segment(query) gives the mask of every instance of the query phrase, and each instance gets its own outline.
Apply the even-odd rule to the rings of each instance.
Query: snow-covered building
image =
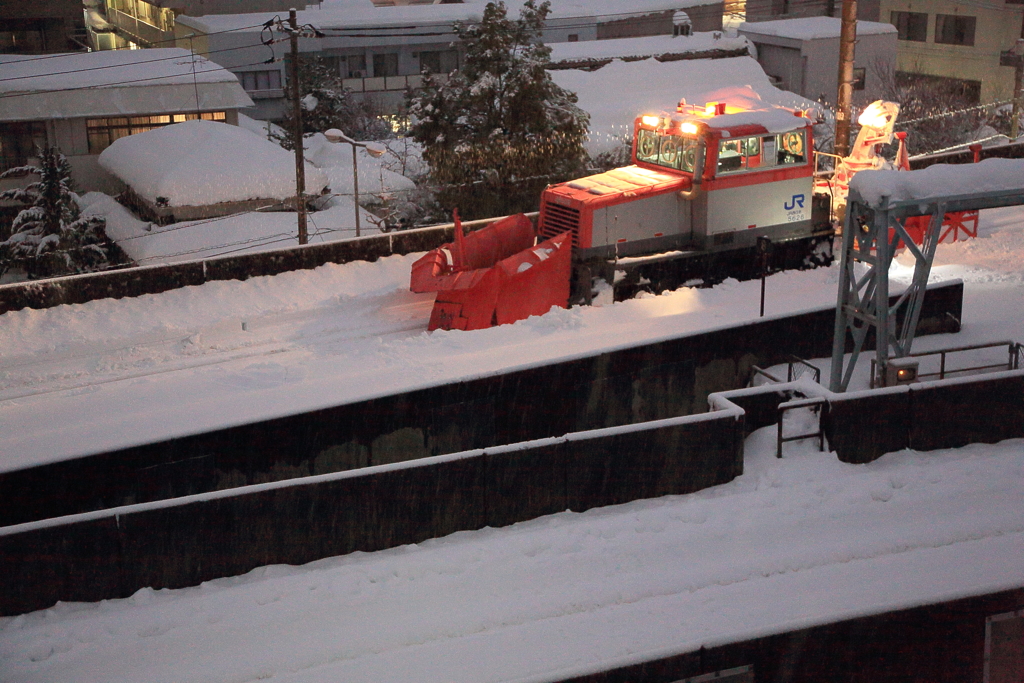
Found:
[[[121,185],[98,165],[98,155],[119,138],[195,118],[237,124],[238,109],[253,105],[233,74],[216,64],[177,47],[140,51],[114,51],[60,54],[44,59],[9,55],[0,56],[0,67],[5,75],[0,82],[0,170],[22,165],[34,158],[36,146],[56,146],[69,158],[78,189],[117,192]]]
[[[690,33],[686,35],[664,35],[634,38],[625,38],[594,41],[558,43],[551,45],[551,70],[575,68],[599,68],[616,59],[625,60],[637,60],[653,58],[659,61],[672,61],[690,59],[744,56],[751,53],[749,40],[742,36],[729,36],[720,31]]]
[[[756,46],[758,62],[779,87],[815,100],[823,98],[828,101],[834,101],[836,97],[841,25],[841,19],[827,16],[820,16],[741,24],[739,34],[749,39]],[[869,102],[882,97],[883,75],[895,71],[897,50],[897,31],[893,25],[878,22],[858,21],[854,69],[856,99]]]
[[[328,58],[355,96],[371,99],[386,109],[403,101],[406,90],[420,85],[423,70],[443,74],[460,67],[465,52],[454,40],[453,23],[479,21],[486,3],[482,0],[451,4],[376,7],[371,0],[328,0],[297,13],[298,24],[313,26],[325,35],[299,39],[299,52]],[[284,92],[286,44],[265,45],[263,41],[270,35],[279,38],[284,34],[269,32],[263,25],[276,17],[274,12],[176,18],[175,32],[179,45],[214,58],[237,75],[250,96],[256,101],[255,119],[281,120],[285,106]],[[680,8],[687,12],[694,31],[721,30],[722,0],[637,0],[625,8],[615,0],[553,0],[543,36],[544,41],[550,44],[653,35],[673,35],[673,17]],[[518,16],[515,3],[510,3],[510,16]]]
[[[209,120],[193,120],[158,128],[114,141],[99,157],[100,166],[128,186],[135,206],[143,216],[160,223],[206,218],[280,205],[295,196],[295,158],[292,152],[242,127],[223,125]],[[319,194],[328,184],[327,177],[322,170],[306,163],[306,193]]]

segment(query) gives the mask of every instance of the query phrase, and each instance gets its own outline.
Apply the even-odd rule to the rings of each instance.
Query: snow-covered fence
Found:
[[[299,564],[351,552],[381,550],[487,526],[503,526],[568,509],[576,511],[664,495],[689,493],[729,481],[742,472],[743,412],[736,409],[571,434],[562,437],[191,496],[185,498],[135,505],[0,529],[0,616],[41,609],[60,601],[88,601],[131,596],[137,589],[193,586],[214,578],[237,575],[267,564]]]

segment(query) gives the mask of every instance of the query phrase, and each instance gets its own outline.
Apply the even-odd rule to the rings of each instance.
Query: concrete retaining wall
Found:
[[[302,414],[0,474],[0,526],[247,485],[389,463],[704,412],[711,393],[744,387],[754,364],[765,367],[784,362],[786,352],[814,358],[830,355],[834,313],[830,308],[791,316],[765,319],[747,325],[688,336],[544,366],[354,403]],[[920,326],[955,331],[949,312],[959,318],[962,295],[962,283],[927,290]]]
[[[1011,438],[1024,438],[1024,370],[998,373],[830,396],[821,422],[832,448],[842,462],[869,463],[885,454],[907,448],[923,451],[961,447],[971,443],[992,443]]]
[[[684,494],[729,481],[742,472],[743,415],[740,409],[582,433],[541,441],[234,490],[182,500],[160,502],[0,529],[0,617],[45,608],[58,601],[90,601],[129,596],[141,587],[168,588],[192,586],[217,577],[237,575],[266,564],[297,564],[356,551],[374,551],[488,526],[502,526],[569,509],[577,511],[668,494]]]

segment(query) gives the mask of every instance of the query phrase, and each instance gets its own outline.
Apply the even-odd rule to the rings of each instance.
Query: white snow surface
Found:
[[[160,197],[166,198],[168,206],[203,205],[259,199],[286,199],[295,195],[295,157],[293,153],[242,127],[206,120],[194,120],[165,126],[118,139],[99,155],[99,164],[131,187],[137,194],[154,203]],[[306,162],[305,186],[307,194],[318,194],[328,183],[326,173]]]
[[[883,196],[888,196],[890,204],[901,202],[933,200],[937,198],[985,192],[997,192],[1018,190],[1024,194],[1024,160],[991,158],[975,164],[936,164],[923,169],[910,172],[900,171],[871,170],[856,174],[849,184],[851,192],[856,191],[870,206],[879,207]]]
[[[743,22],[738,29],[742,33],[781,37],[802,40],[837,38],[841,35],[842,19],[835,17],[819,16],[756,22]],[[857,35],[875,35],[897,33],[896,26],[886,23],[857,20],[856,25]]]
[[[551,52],[551,62],[572,61],[594,59],[647,57],[665,54],[680,54],[702,52],[713,50],[733,50],[746,48],[750,43],[745,37],[726,36],[719,32],[698,32],[688,36],[649,36],[637,38],[627,38],[557,43],[550,44]]]
[[[769,426],[747,439],[744,474],[730,483],[690,495],[665,497],[579,513],[562,513],[504,528],[467,532],[385,551],[330,558],[299,567],[277,565],[179,590],[140,589],[131,598],[90,604],[68,604],[0,621],[0,680],[24,683],[55,681],[207,682],[262,680],[310,683],[416,680],[425,683],[483,683],[548,681],[799,628],[1021,586],[1024,539],[1024,440],[931,453],[899,452],[867,465],[846,465],[806,444],[793,444],[781,461],[774,457],[774,430]]]
[[[753,433],[746,443],[745,473],[733,482],[688,496],[671,496],[578,513],[562,513],[505,528],[467,532],[387,551],[326,559],[301,567],[275,566],[181,590],[140,590],[130,599],[58,606],[0,621],[0,681],[276,681],[303,682],[406,680],[473,683],[546,681],[811,625],[1018,587],[1024,582],[1024,440],[931,453],[899,452],[868,465],[846,465],[804,442],[790,444],[782,461],[774,457],[774,430]],[[137,298],[0,315],[0,462],[6,471],[54,459],[462,378],[497,372],[756,319],[759,283],[730,281],[710,290],[687,289],[605,306],[553,311],[515,324],[476,332],[424,332],[431,298],[406,291],[413,255],[235,282],[220,282]],[[982,212],[981,238],[939,247],[932,279],[961,278],[966,288],[962,333],[918,338],[915,350],[1024,337],[1024,211],[1016,207]],[[834,302],[838,268],[776,274],[767,281],[767,313],[776,315]],[[903,257],[890,270],[894,283],[908,282],[911,272]],[[828,361],[814,360],[828,377]]]
[[[591,155],[614,150],[622,144],[622,140],[632,135],[632,125],[636,116],[645,112],[674,111],[680,99],[696,104],[725,99],[728,95],[740,92],[753,93],[759,102],[792,108],[817,110],[819,105],[810,100],[773,86],[755,59],[747,56],[733,58],[686,60],[659,62],[652,58],[634,62],[614,61],[593,72],[578,70],[558,70],[550,72],[553,80],[560,86],[578,94],[578,105],[591,115],[587,147]],[[609,83],[614,84],[614,96],[609,96]]]

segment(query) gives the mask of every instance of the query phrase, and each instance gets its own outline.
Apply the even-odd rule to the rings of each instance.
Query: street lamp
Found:
[[[335,143],[344,142],[352,145],[353,163],[353,177],[354,197],[355,215],[356,237],[360,236],[359,190],[358,185],[357,152],[357,147],[365,148],[370,155],[375,158],[381,157],[387,150],[382,146],[376,143],[364,143],[358,142],[350,138],[339,129],[333,128],[326,131],[324,134],[328,141]]]

